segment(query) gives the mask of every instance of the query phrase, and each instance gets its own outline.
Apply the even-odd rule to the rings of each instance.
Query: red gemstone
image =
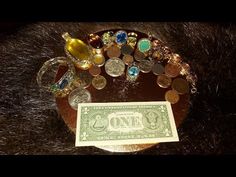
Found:
[[[88,37],[88,42],[93,48],[97,49],[101,49],[103,46],[103,41],[102,40],[98,35],[94,34],[90,34]]]

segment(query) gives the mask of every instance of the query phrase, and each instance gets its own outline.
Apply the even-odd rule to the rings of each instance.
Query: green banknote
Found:
[[[176,128],[171,106],[169,102],[163,101],[156,102],[127,102],[105,103],[80,103],[78,106],[77,118],[76,139],[76,146],[92,146],[115,145],[140,144],[156,143],[161,142],[166,142],[179,141],[178,134]]]

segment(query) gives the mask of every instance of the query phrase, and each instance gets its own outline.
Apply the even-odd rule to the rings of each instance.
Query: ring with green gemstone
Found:
[[[147,38],[143,38],[139,40],[137,46],[138,44],[138,50],[143,53],[144,53],[148,52],[151,48],[152,46],[151,41]]]

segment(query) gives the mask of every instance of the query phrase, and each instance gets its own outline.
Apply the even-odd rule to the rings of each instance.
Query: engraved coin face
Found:
[[[89,69],[89,73],[93,76],[96,76],[100,74],[101,72],[101,68],[95,65],[94,65]]]
[[[178,94],[175,90],[168,90],[165,94],[165,100],[171,103],[172,104],[174,104],[178,102],[180,98]]]
[[[83,88],[80,87],[76,89],[71,92],[68,97],[68,101],[71,107],[75,110],[77,110],[78,104],[80,103],[84,103],[91,102],[91,95],[89,91]]]
[[[177,78],[173,80],[172,85],[172,89],[178,92],[178,94],[182,94],[189,93],[189,82],[188,84],[187,80],[181,78]]]
[[[107,56],[110,58],[115,57],[119,57],[121,55],[121,51],[120,51],[119,47],[112,45],[114,46],[109,47],[107,50]]]
[[[113,77],[117,77],[122,75],[123,74],[125,69],[125,65],[123,61],[119,58],[113,57],[106,61],[105,66],[105,70],[107,74]]]
[[[127,55],[132,53],[134,49],[132,48],[134,47],[129,46],[131,45],[125,44],[121,47],[121,52],[123,55]]]
[[[139,51],[140,50],[135,50],[134,56],[135,60],[140,61],[144,59],[145,59],[145,54]]]
[[[146,60],[141,60],[138,65],[140,69],[141,72],[146,73],[147,73],[151,71],[154,64],[153,61],[148,60],[144,59]]]
[[[127,65],[131,65],[132,64],[134,60],[132,55],[124,55],[122,59],[125,64]]]
[[[80,87],[85,88],[89,87],[92,81],[92,77],[90,73],[86,71],[80,71],[77,73],[77,77],[76,78],[73,82],[73,83],[76,87]]]
[[[105,78],[106,77],[104,77],[100,75],[96,76],[95,76],[92,81],[92,83],[93,87],[97,89],[97,90],[101,90],[102,89],[106,86],[107,82]]]
[[[105,57],[101,54],[98,54],[94,55],[92,60],[93,64],[99,66],[100,67],[104,65],[105,61]]]
[[[165,74],[170,77],[176,77],[180,74],[181,68],[179,65],[171,63],[168,63],[165,67]]]
[[[164,73],[164,69],[163,65],[159,64],[160,63],[155,63],[152,68],[152,70],[153,74],[158,75],[159,75]]]
[[[160,75],[157,77],[157,84],[162,88],[168,88],[171,84],[172,81],[170,77],[169,77],[164,74]]]

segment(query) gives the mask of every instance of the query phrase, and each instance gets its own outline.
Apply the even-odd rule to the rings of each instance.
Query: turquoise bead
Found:
[[[132,77],[138,76],[140,70],[139,69],[137,66],[131,66],[128,70],[128,74]]]

